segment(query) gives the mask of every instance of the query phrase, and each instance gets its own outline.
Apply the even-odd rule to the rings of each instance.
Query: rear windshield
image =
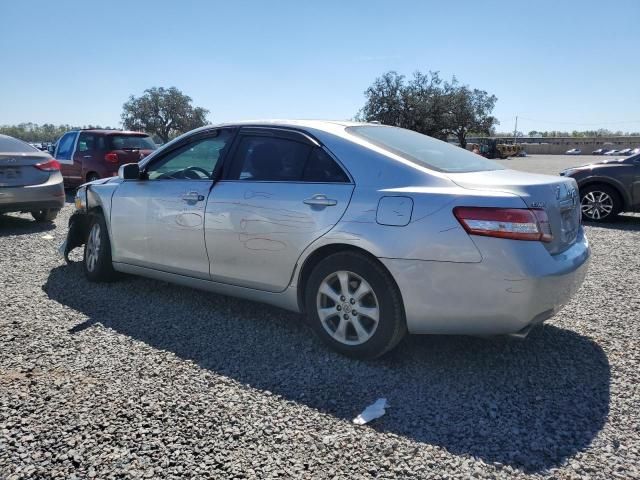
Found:
[[[125,150],[132,149],[155,150],[157,147],[150,136],[118,135],[109,135],[110,149],[113,150]]]
[[[12,137],[4,136],[0,136],[0,152],[7,153],[29,153],[35,151],[39,151],[38,149],[32,146],[27,143]]]
[[[347,127],[347,131],[352,134],[421,166],[438,171],[451,173],[499,170],[504,169],[501,165],[464,149],[413,131],[397,127],[365,125],[361,126]]]

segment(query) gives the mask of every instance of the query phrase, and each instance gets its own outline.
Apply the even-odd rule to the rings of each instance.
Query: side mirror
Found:
[[[119,167],[118,172],[118,177],[124,180],[140,180],[140,169],[138,163],[128,163],[130,164],[125,164]]]

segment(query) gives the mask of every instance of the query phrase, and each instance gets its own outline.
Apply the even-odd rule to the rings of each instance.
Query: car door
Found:
[[[635,168],[634,171],[634,176],[631,194],[634,207],[634,210],[640,211],[640,154],[634,156],[631,160]]]
[[[65,133],[58,141],[53,156],[61,164],[61,172],[66,183],[76,185],[82,183],[81,164],[77,164],[74,158],[74,153],[79,132],[75,131]]]
[[[72,158],[73,158],[73,166],[74,178],[80,179],[81,183],[85,181],[87,172],[95,172],[96,168],[92,165],[99,159],[98,139],[102,140],[102,137],[98,137],[95,133],[83,131],[79,133],[79,134]]]
[[[205,226],[205,239],[211,264],[211,278],[216,281],[274,292],[283,291],[289,283],[295,266],[303,250],[315,240],[330,230],[344,214],[354,188],[353,182],[337,161],[312,138],[301,132],[272,128],[245,128],[241,129],[234,143],[223,180],[215,184],[207,203]]]
[[[206,201],[213,182],[213,173],[222,158],[222,153],[234,133],[229,128],[209,132],[189,139],[152,159],[149,163],[144,165],[140,180],[123,182],[114,194],[112,205],[112,224],[114,261],[132,264],[168,272],[209,279],[209,263],[204,238],[204,217]]]

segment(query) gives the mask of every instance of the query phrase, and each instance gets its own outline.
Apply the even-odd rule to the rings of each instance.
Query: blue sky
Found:
[[[176,86],[193,98],[195,104],[209,109],[211,122],[258,118],[352,118],[364,102],[363,91],[382,73],[391,69],[409,75],[416,70],[437,70],[446,78],[456,75],[459,81],[495,94],[499,99],[494,113],[501,122],[499,130],[512,130],[515,116],[520,115],[519,130],[564,130],[602,128],[640,132],[640,0],[578,1],[389,1],[364,0],[252,1],[136,1],[8,0],[1,5],[0,60],[0,124],[21,122],[119,125],[121,107],[130,94],[138,95],[151,86]]]

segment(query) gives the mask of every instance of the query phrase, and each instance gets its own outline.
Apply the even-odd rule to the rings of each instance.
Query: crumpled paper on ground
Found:
[[[359,425],[363,425],[375,419],[379,418],[385,414],[385,410],[388,406],[386,398],[379,398],[377,401],[365,408],[365,410],[353,419],[353,423]]]

